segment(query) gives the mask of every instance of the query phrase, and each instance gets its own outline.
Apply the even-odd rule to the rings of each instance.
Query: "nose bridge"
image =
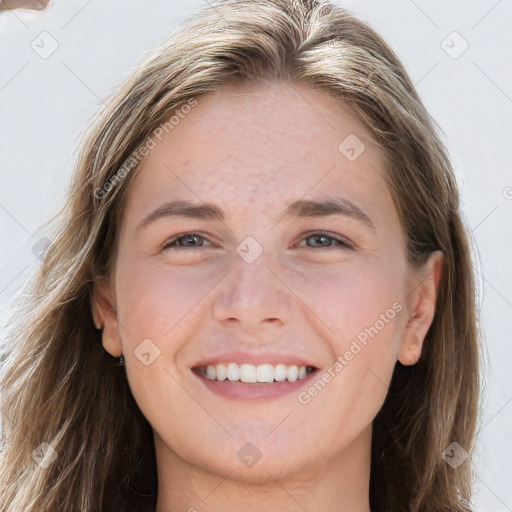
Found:
[[[223,284],[220,292],[216,298],[214,306],[214,316],[218,321],[237,320],[248,330],[256,330],[260,324],[271,322],[282,324],[287,323],[291,316],[294,305],[293,293],[281,282],[275,269],[276,265],[269,251],[262,251],[255,257],[255,247],[250,244],[254,242],[250,241],[240,243],[237,249],[237,253],[233,263],[233,269]]]

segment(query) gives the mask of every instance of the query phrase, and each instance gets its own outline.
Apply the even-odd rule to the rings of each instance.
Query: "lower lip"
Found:
[[[297,391],[311,380],[317,371],[312,372],[307,374],[303,379],[292,382],[287,381],[268,383],[244,383],[240,381],[236,381],[232,382],[228,380],[220,381],[209,379],[197,371],[193,371],[194,375],[201,380],[206,387],[211,391],[226,398],[238,400],[255,399],[273,399],[281,397]]]

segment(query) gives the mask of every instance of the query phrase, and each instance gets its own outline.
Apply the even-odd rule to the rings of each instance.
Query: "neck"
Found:
[[[262,472],[267,476],[255,481],[244,478],[234,478],[234,471],[227,471],[221,474],[206,470],[181,458],[165,444],[161,438],[155,434],[155,444],[159,485],[156,512],[217,512],[222,509],[227,512],[243,510],[245,512],[302,512],[306,510],[310,512],[370,512],[369,497],[370,464],[371,456],[371,426],[341,453],[325,454],[321,461],[312,464],[305,461],[304,466],[292,475],[276,478],[267,471]]]

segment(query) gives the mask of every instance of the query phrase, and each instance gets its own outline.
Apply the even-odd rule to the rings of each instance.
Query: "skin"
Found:
[[[96,286],[94,317],[97,325],[103,325],[103,346],[111,355],[125,357],[128,382],[139,406],[154,429],[159,483],[157,506],[158,512],[238,510],[251,511],[369,512],[371,424],[383,403],[397,359],[406,366],[416,363],[433,317],[441,273],[442,253],[433,253],[424,268],[413,272],[406,263],[406,242],[391,196],[383,180],[383,154],[360,123],[341,102],[309,85],[275,82],[225,86],[213,95],[203,99],[149,152],[131,185],[119,235],[119,250],[112,281]],[[218,350],[242,349],[254,352],[287,352],[308,358],[324,373],[366,327],[373,325],[397,302],[402,308],[308,404],[299,403],[296,392],[276,399],[235,401],[213,394],[192,374],[191,367]],[[355,203],[375,221],[374,232],[358,219],[341,215],[312,218],[281,218],[286,204],[297,199],[325,199],[335,193]],[[216,203],[227,212],[225,222],[181,217],[162,218],[141,230],[135,230],[143,218],[163,202],[179,200]],[[236,253],[236,247],[249,235],[261,245],[263,253],[250,265]],[[355,134],[367,147],[355,161],[349,161],[337,147],[350,134]],[[148,337],[161,352],[148,367],[133,352]],[[245,467],[236,454],[249,441],[261,452],[261,458],[253,467]],[[202,236],[185,242],[185,246],[161,250],[161,246],[175,235],[195,231]],[[354,248],[316,238],[309,233],[321,231],[347,239]]]

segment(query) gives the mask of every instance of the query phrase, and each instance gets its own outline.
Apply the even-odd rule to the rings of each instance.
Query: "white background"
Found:
[[[376,0],[358,1],[352,0],[338,3],[368,22],[381,33],[405,64],[424,102],[443,130],[457,173],[466,223],[478,247],[477,269],[482,325],[486,340],[486,393],[479,436],[479,461],[474,509],[484,512],[512,511],[512,384],[510,366],[512,351],[511,329],[512,303],[512,175],[512,0],[487,0],[459,2],[438,0]],[[31,250],[39,238],[36,230],[60,205],[71,177],[71,156],[76,138],[96,109],[119,81],[129,74],[144,53],[167,37],[197,7],[205,5],[206,0],[154,0],[150,1],[56,0],[42,13],[20,11],[0,14],[0,263],[0,321],[4,325],[13,299],[40,261]],[[30,46],[42,46],[41,37],[46,37],[45,49],[51,48],[48,36],[39,35],[46,30],[58,44],[57,50],[44,60]],[[452,58],[442,47],[443,40],[446,49],[456,56],[468,42],[469,48],[457,58]],[[456,30],[463,39],[451,34]]]

